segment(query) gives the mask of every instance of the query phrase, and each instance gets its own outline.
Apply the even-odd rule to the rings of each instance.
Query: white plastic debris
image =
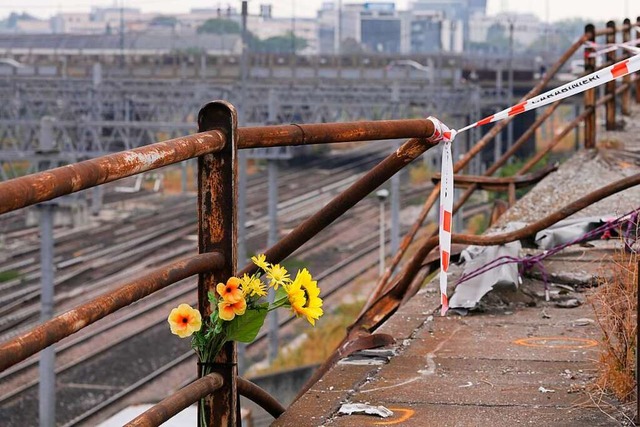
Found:
[[[581,318],[579,319],[573,320],[572,323],[573,326],[587,326],[592,324],[596,322],[592,319],[586,318]]]
[[[389,417],[393,415],[392,411],[383,406],[374,406],[366,404],[344,404],[340,407],[339,414],[350,415],[355,413],[362,414],[378,416],[384,418]]]
[[[538,390],[539,392],[544,393],[554,393],[555,391],[556,390],[548,389],[547,389],[542,386],[540,386]]]
[[[549,249],[561,244],[569,242],[602,225],[616,217],[610,216],[602,217],[591,217],[572,219],[567,219],[560,221],[544,230],[537,233],[535,237],[535,243],[542,249]]]
[[[473,309],[482,297],[496,286],[512,286],[515,290],[518,285],[518,266],[514,263],[509,263],[488,271],[459,284],[449,301],[450,308],[464,308]],[[503,245],[483,247],[477,246],[469,246],[461,253],[461,257],[465,262],[463,273],[467,274],[502,256],[517,257],[522,247],[520,241],[516,241]],[[509,223],[503,230],[509,232],[520,228],[521,223]]]
[[[555,305],[560,308],[573,308],[578,307],[582,304],[581,303],[578,299],[574,298],[569,299],[557,302],[556,303]]]

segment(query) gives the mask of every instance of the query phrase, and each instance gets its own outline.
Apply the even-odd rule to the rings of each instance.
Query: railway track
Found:
[[[62,386],[57,401],[67,403],[62,409],[64,425],[77,425],[99,410],[114,405],[165,371],[191,357],[189,347],[169,336],[164,319],[170,308],[181,302],[195,303],[195,281],[187,279],[133,305],[61,342],[56,346],[58,382]],[[90,248],[77,248],[78,231],[59,230],[56,251],[65,250],[56,260],[60,281],[57,285],[57,307],[63,311],[75,305],[79,298],[86,300],[104,292],[108,287],[144,270],[195,253],[193,203],[188,197],[167,198],[156,210],[142,211],[125,224],[118,224],[117,231],[109,231],[110,223],[97,228]],[[330,300],[356,277],[377,263],[378,227],[377,201],[365,199],[328,230],[297,251],[292,257],[302,260],[314,271],[323,271],[318,277],[328,286],[323,288],[323,296]],[[382,153],[377,153],[378,158],[334,162],[342,168],[326,174],[327,179],[314,179],[316,186],[299,192],[289,183],[300,182],[309,170],[281,173],[279,211],[282,228],[289,229],[356,179],[360,169],[365,170],[382,157]],[[3,340],[31,328],[39,311],[38,303],[17,309],[29,299],[37,301],[37,270],[33,266],[37,246],[22,250],[11,262],[34,276],[18,291],[0,286],[0,299],[7,298],[12,310],[0,308],[0,312],[20,312],[22,317],[0,316],[0,332],[4,329]],[[12,420],[20,414],[34,414],[37,410],[37,361],[35,357],[0,374],[0,419]],[[258,206],[249,220],[249,247],[262,248],[267,228],[266,217]],[[264,179],[254,178],[249,181],[249,194],[265,194],[254,189],[264,183]],[[150,350],[153,356],[152,367],[139,366],[138,362]],[[154,342],[171,343],[160,356]],[[118,361],[123,357],[130,362],[135,375]],[[420,189],[404,193],[404,199],[413,198]],[[136,357],[128,349],[144,349]],[[115,251],[107,249],[114,244],[119,245]],[[109,378],[100,381],[103,371]],[[282,325],[288,324],[292,319],[284,319]],[[317,162],[316,167],[330,167]],[[159,222],[163,232],[155,227]],[[100,241],[112,237],[111,242]],[[353,269],[354,262],[361,266]]]
[[[103,224],[92,229],[85,227],[81,230],[57,230],[55,236],[56,306],[61,307],[67,302],[74,303],[99,282],[101,278],[131,268],[140,269],[133,264],[163,251],[175,242],[182,243],[197,231],[197,217],[194,213],[194,203],[191,196],[177,199],[168,198],[153,209],[148,209],[128,218],[122,223]],[[37,234],[33,233],[33,242],[25,241],[25,234],[13,235],[5,238],[7,250],[11,252],[0,264],[0,274],[14,272],[16,277],[0,283],[0,339],[5,340],[34,325],[39,311],[39,250]],[[316,210],[318,205],[343,189],[358,177],[359,171],[368,168],[384,156],[380,146],[366,150],[363,156],[345,155],[341,157],[334,172],[312,180],[309,187],[288,188],[291,181],[300,183],[309,182],[308,169],[288,172],[282,175],[280,182],[282,200],[279,205],[279,214],[288,221],[302,218],[311,211]],[[264,240],[268,227],[268,219],[265,213],[266,199],[248,197],[248,205],[252,207],[247,223],[248,229],[248,248],[253,251],[264,247]],[[250,182],[249,188],[254,195],[263,195],[265,191],[253,191],[254,187],[264,186],[264,179],[257,178]],[[333,160],[313,161],[316,167],[331,167]],[[90,237],[86,237],[86,231],[91,231]],[[87,247],[86,239],[93,243]]]
[[[66,425],[79,425],[100,410],[106,410],[110,405],[115,405],[167,371],[193,358],[191,349],[178,345],[179,340],[174,339],[166,330],[165,314],[179,302],[187,302],[195,306],[195,280],[187,279],[162,292],[153,299],[136,304],[140,306],[121,314],[110,323],[90,326],[89,333],[68,338],[57,347],[57,357],[60,362],[57,370],[58,382],[71,389],[59,394],[59,400],[64,401],[76,395],[76,388],[87,388],[101,394],[104,400],[88,400],[84,411],[70,413],[73,418],[64,421]],[[333,299],[341,298],[340,289],[349,293],[349,284],[363,273],[377,265],[378,233],[372,233],[369,237],[360,239],[349,248],[349,255],[317,275],[317,279],[323,283],[323,296],[330,307]],[[35,369],[37,360],[33,358],[22,366],[17,366],[0,374],[0,380],[12,390],[0,396],[0,417],[5,415],[11,417],[17,404],[20,410],[30,410],[26,403],[18,404],[23,401],[31,402],[36,399],[37,373]],[[154,342],[172,343],[159,362],[154,360],[155,371],[135,365],[131,367],[137,376],[129,379],[126,386],[100,383],[87,385],[86,372],[102,372],[105,366],[114,366],[114,371],[124,375],[128,371],[122,367],[120,362],[112,362],[111,358],[131,357],[129,352],[121,348],[153,349],[155,355]],[[377,227],[377,212],[365,205],[355,215],[359,221],[373,222],[372,229]],[[331,238],[325,238],[323,242],[317,242],[310,248],[300,250],[295,256],[303,257],[310,252],[320,252],[319,245],[330,242]],[[126,333],[111,332],[116,324],[136,324]],[[339,222],[333,226],[343,231],[354,226],[350,223]],[[249,353],[265,337],[262,333],[249,348]],[[280,322],[281,327],[288,325],[294,318],[287,317]],[[333,230],[326,235],[333,236],[340,230]],[[94,368],[81,367],[87,365],[101,365]],[[80,345],[91,350],[80,350]],[[12,388],[11,383],[22,384]],[[4,409],[8,409],[8,414],[3,414]],[[83,406],[77,401],[76,407]],[[107,352],[113,354],[109,358]]]
[[[112,405],[144,385],[150,380],[192,357],[192,352],[186,342],[171,337],[164,318],[169,309],[179,302],[187,302],[195,305],[195,284],[193,279],[187,279],[175,285],[174,289],[142,307],[132,310],[112,323],[132,322],[146,315],[148,321],[139,323],[131,331],[101,345],[96,345],[96,341],[106,341],[102,335],[114,327],[111,323],[93,327],[91,332],[65,340],[56,349],[57,359],[64,361],[56,370],[58,384],[64,384],[58,395],[59,402],[66,402],[78,398],[78,388],[91,389],[97,394],[98,389],[106,398],[99,403],[84,399],[84,406],[77,399],[74,407],[82,407],[82,411],[63,409],[66,415],[62,425],[77,425],[108,405]],[[0,380],[10,391],[0,396],[0,418],[17,422],[20,415],[31,418],[30,414],[37,410],[37,359],[33,358],[20,365],[1,373]],[[363,241],[357,251],[341,262],[317,275],[319,281],[332,284],[323,289],[323,297],[330,303],[336,294],[355,278],[377,264],[377,235],[367,241]],[[152,367],[135,363],[123,365],[122,359],[139,362],[141,354],[136,358],[131,353],[136,349],[150,349],[159,356],[154,358]],[[99,373],[107,370],[128,376],[127,386],[121,385],[122,378],[104,381],[104,376]],[[364,265],[344,275],[343,270],[372,252],[372,257],[365,261]],[[75,351],[82,355],[72,360],[64,353]],[[287,317],[280,322],[281,327],[289,324],[295,318]],[[76,347],[83,344],[92,350],[79,352]],[[153,343],[170,343],[169,347],[156,348]],[[101,380],[100,384],[87,384],[94,378]],[[264,337],[264,333],[255,342],[259,343]],[[16,387],[10,387],[14,383],[22,383]],[[130,378],[134,371],[137,379]]]

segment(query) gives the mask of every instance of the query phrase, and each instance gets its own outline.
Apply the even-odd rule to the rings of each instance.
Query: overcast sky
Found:
[[[634,21],[636,16],[640,15],[640,0],[635,0],[488,0],[488,13],[493,14],[503,11],[532,12],[544,21],[548,17],[552,21],[574,17],[588,18],[596,20],[614,19],[618,21],[627,16]],[[15,3],[5,0],[0,2],[0,16],[4,17],[13,11],[26,12],[44,18],[52,15],[59,11],[89,11],[92,6],[108,6],[119,5],[122,1],[126,7],[137,7],[146,12],[173,13],[185,12],[192,8],[221,7],[225,9],[229,3],[239,9],[241,0],[224,1],[214,0],[96,0],[21,0]],[[291,16],[293,11],[299,17],[313,17],[324,0],[249,0],[250,13],[257,13],[260,4],[269,3],[273,5],[274,16]],[[405,9],[410,0],[396,0],[397,9]],[[343,3],[361,3],[357,0],[344,0]]]

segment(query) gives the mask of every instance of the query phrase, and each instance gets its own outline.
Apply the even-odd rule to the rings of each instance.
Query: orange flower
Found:
[[[222,320],[229,321],[233,320],[236,315],[240,316],[244,314],[247,306],[244,297],[238,301],[234,302],[223,301],[218,303],[219,316]]]
[[[171,332],[181,338],[187,337],[200,330],[202,325],[201,313],[187,304],[181,304],[176,308],[172,309],[168,317],[168,321],[170,325]]]
[[[235,303],[243,299],[244,296],[242,291],[240,288],[241,280],[235,277],[230,277],[227,282],[226,285],[222,283],[219,283],[216,288],[217,293],[222,297],[225,302],[231,303]]]

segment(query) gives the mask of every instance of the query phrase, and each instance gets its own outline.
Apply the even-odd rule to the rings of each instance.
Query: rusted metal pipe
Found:
[[[285,412],[285,408],[271,395],[257,385],[250,381],[240,377],[238,377],[238,392],[240,395],[245,397],[257,404],[275,418],[277,418]]]
[[[606,28],[595,30],[594,28],[594,32],[593,32],[595,36],[605,36],[613,34],[615,34],[615,28],[613,29],[607,26]]]
[[[428,149],[436,145],[423,139],[410,139],[347,189],[313,215],[298,226],[285,237],[265,252],[267,260],[273,263],[281,261],[329,225],[336,219],[386,181],[392,176]],[[258,269],[252,264],[248,264],[239,274],[252,274]],[[433,134],[433,125],[429,124],[430,130]]]
[[[191,383],[172,395],[164,399],[125,425],[127,427],[155,427],[160,425],[191,405],[197,402],[201,399],[211,394],[223,386],[223,380],[222,376],[216,373],[211,373]]]
[[[550,173],[557,170],[557,165],[549,165],[544,168],[534,173],[524,175],[505,177],[495,177],[468,175],[454,175],[454,181],[455,187],[462,188],[467,188],[471,186],[478,186],[479,189],[490,191],[507,191],[510,187],[519,188],[530,186],[538,182]],[[434,174],[431,180],[435,183],[440,182],[440,174]]]
[[[507,190],[508,190],[508,203],[509,207],[513,206],[516,202],[517,201],[516,188],[516,184],[514,183],[510,183]]]
[[[0,346],[0,372],[62,339],[122,308],[172,284],[199,273],[220,268],[223,264],[224,260],[221,254],[214,252],[197,255],[185,260],[177,261],[157,269],[142,277],[131,281],[123,285],[116,290],[108,292],[92,300],[56,317],[5,343]]]
[[[607,27],[602,29],[596,30],[594,28],[594,35],[597,36],[603,36],[614,34],[618,32],[623,31],[626,29],[625,24],[622,24],[624,25],[620,28],[616,30],[615,27],[613,29],[607,26]],[[638,22],[634,24],[633,23],[632,27],[636,27],[640,26],[640,22]]]
[[[591,114],[593,114],[592,108],[589,108],[573,119],[570,123],[563,127],[562,131],[559,134],[555,135],[551,142],[544,147],[544,149],[538,151],[535,156],[528,160],[524,166],[518,171],[518,174],[523,174],[527,172],[545,156],[549,152],[571,131]]]
[[[606,130],[615,130],[617,126],[616,121],[616,105],[615,94],[617,82],[615,78],[605,84],[605,95],[613,95],[606,104]],[[606,39],[607,44],[612,45],[616,43],[616,29],[614,21],[608,21],[606,25],[608,28],[612,29],[612,32],[608,33]],[[612,50],[606,53],[607,64],[612,66],[616,61],[616,50]]]
[[[224,138],[217,132],[195,134],[134,149],[80,162],[22,177],[0,182],[0,214],[52,199],[143,172],[159,168],[222,149]]]
[[[630,83],[631,81],[631,75],[627,75],[623,77],[623,83],[628,85],[628,89],[622,92],[621,111],[624,116],[630,116],[630,109],[631,87]],[[627,44],[631,39],[631,30],[632,26],[629,18],[627,18],[623,21],[622,42]],[[624,50],[623,58],[630,58],[630,54],[628,50]]]
[[[592,88],[584,92],[583,97],[584,111],[593,111],[585,118],[584,143],[585,148],[589,149],[595,147],[596,135],[597,128],[596,123],[597,118],[594,110],[596,101],[596,89]],[[584,46],[584,63],[585,75],[595,71],[596,62],[595,58],[590,56],[595,52],[595,48],[591,46]],[[593,24],[587,24],[585,27],[585,36],[588,41],[595,44],[595,28]]]
[[[225,261],[221,268],[200,273],[198,283],[198,305],[203,318],[208,318],[212,311],[208,297],[209,291],[217,294],[216,285],[227,281],[236,272],[237,218],[237,114],[235,108],[227,101],[214,101],[203,106],[198,115],[199,132],[215,130],[220,131],[225,137],[224,148],[217,153],[201,156],[198,160],[198,216],[199,220],[198,247],[200,253],[219,252],[223,255]],[[227,342],[213,360],[205,360],[210,371],[201,370],[197,374],[202,375],[212,372],[219,374],[223,380],[223,385],[213,393],[198,402],[198,424],[215,427],[233,427],[241,425],[241,420],[237,389],[237,359],[235,342]]]
[[[527,141],[544,122],[549,118],[558,107],[562,104],[563,100],[560,100],[547,107],[543,113],[537,117],[534,122],[506,152],[485,171],[484,176],[491,176],[499,170],[516,152],[519,148],[527,142]],[[454,204],[452,214],[457,213],[460,209],[477,189],[477,186],[472,185],[461,194]],[[438,232],[435,231],[433,235]]]
[[[170,140],[131,150],[100,157],[0,183],[0,214],[130,176],[176,163],[206,154],[218,152],[223,148],[225,137],[217,129]],[[264,147],[286,146],[402,138],[421,138],[430,136],[432,132],[431,122],[425,119],[410,119],[406,120],[370,121],[298,125],[264,126],[238,129],[238,148],[243,149]]]
[[[364,306],[363,311],[368,307],[375,298],[381,294],[393,272],[400,262],[406,251],[418,232],[429,212],[438,199],[440,190],[440,185],[436,185],[426,200],[418,217],[407,234],[403,238],[399,250],[395,255]],[[578,50],[587,39],[587,35],[583,35],[559,58],[542,80],[523,97],[520,102],[528,99],[538,94],[542,91],[568,59]],[[454,165],[454,173],[459,172],[505,127],[513,118],[513,116],[509,118],[496,123],[488,133],[481,138],[463,158]]]
[[[238,129],[239,139],[238,144],[240,149],[282,146],[291,146],[345,142],[408,138],[424,138],[432,135],[431,122],[425,119],[408,119],[404,120],[364,121],[345,123],[299,124],[242,128]]]
[[[605,198],[626,189],[640,184],[640,174],[636,174],[607,185],[567,205],[561,209],[534,223],[515,231],[507,233],[487,236],[482,236],[459,234],[452,234],[452,242],[484,246],[504,244],[530,236],[546,228],[584,208]],[[438,244],[438,237],[434,236],[428,239],[406,266],[395,285],[387,294],[401,299],[414,277],[421,267],[422,261]],[[375,313],[375,305],[371,306],[371,311]]]

